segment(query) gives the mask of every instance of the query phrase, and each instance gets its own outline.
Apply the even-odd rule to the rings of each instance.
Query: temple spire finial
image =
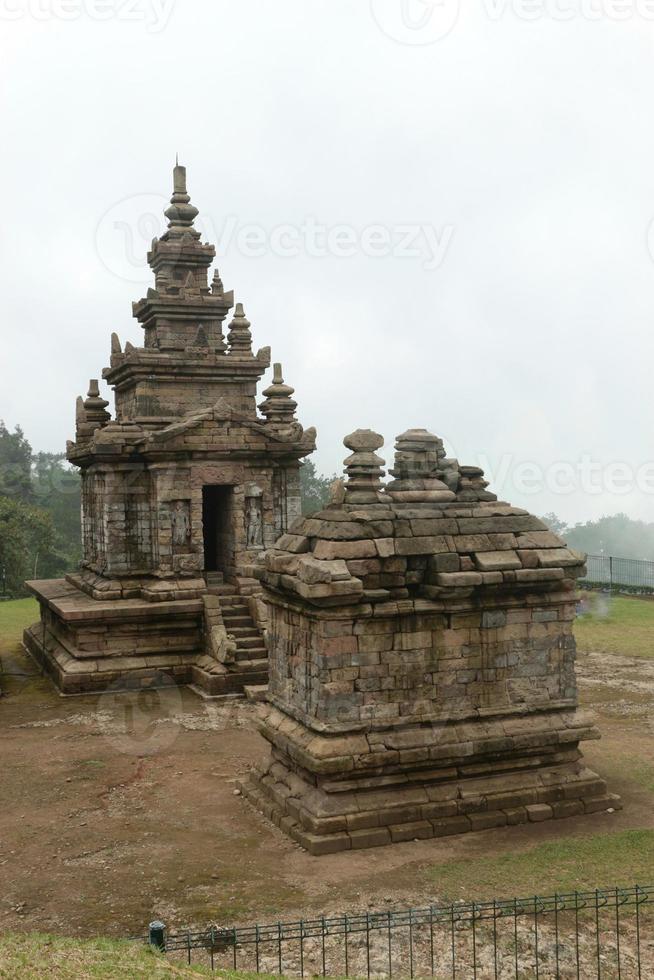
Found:
[[[186,167],[180,165],[176,153],[176,162],[173,171],[173,191],[169,208],[165,211],[165,215],[168,220],[168,232],[178,236],[188,232],[198,239],[200,234],[194,230],[193,223],[199,212],[197,208],[190,203],[190,197],[187,190],[186,175]]]

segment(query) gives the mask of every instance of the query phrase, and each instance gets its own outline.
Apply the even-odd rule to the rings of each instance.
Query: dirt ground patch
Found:
[[[623,811],[547,823],[316,858],[309,856],[247,805],[235,787],[266,747],[251,727],[252,707],[240,702],[207,702],[184,690],[61,699],[20,648],[18,624],[3,632],[0,719],[2,742],[2,807],[0,811],[0,930],[117,936],[139,933],[155,915],[172,928],[213,923],[228,925],[337,911],[392,907],[468,898],[482,898],[654,880],[654,662],[612,653],[581,653],[579,663],[582,701],[596,710],[604,739],[585,748],[588,762],[624,800]],[[34,618],[28,605],[22,618]]]

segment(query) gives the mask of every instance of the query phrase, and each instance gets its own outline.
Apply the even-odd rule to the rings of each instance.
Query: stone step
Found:
[[[207,590],[208,594],[220,597],[221,598],[236,595],[236,590],[234,586],[230,585],[226,585],[208,585]]]
[[[266,700],[268,689],[268,685],[244,685],[244,692],[247,700],[251,702],[262,702]]]
[[[239,665],[254,662],[260,662],[265,660],[266,665],[268,662],[267,651],[264,647],[245,650],[237,650],[235,655],[234,662],[238,663]]]
[[[263,659],[238,661],[238,670],[247,673],[255,672],[260,673],[267,673],[268,669],[268,659]]]
[[[221,597],[221,607],[228,609],[236,607],[241,607],[246,609],[250,609],[247,603],[243,601],[243,597],[237,593],[232,594],[226,594]]]
[[[220,601],[220,608],[222,609],[224,617],[232,615],[237,616],[250,616],[250,607],[241,602],[225,602],[225,597],[223,596]],[[230,598],[238,599],[240,596],[229,596],[226,598]]]
[[[251,635],[236,637],[236,644],[238,649],[250,649],[265,646],[262,638],[258,631],[254,630]]]
[[[262,657],[267,657],[267,650],[262,639],[260,638],[257,645],[243,646],[237,645],[236,652],[237,659],[256,659]]]
[[[260,638],[260,634],[253,622],[250,626],[237,626],[229,630],[229,631],[237,640],[242,637],[245,638],[254,636]]]
[[[228,630],[232,627],[236,628],[245,627],[255,628],[252,620],[249,615],[231,615],[223,614],[223,620],[224,624]]]

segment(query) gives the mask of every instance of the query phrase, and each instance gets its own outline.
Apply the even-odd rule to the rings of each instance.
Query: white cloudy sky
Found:
[[[3,331],[0,418],[22,425],[35,448],[59,450],[73,431],[74,399],[108,362],[110,333],[141,343],[130,305],[150,282],[143,258],[170,187],[175,151],[188,169],[189,188],[209,238],[219,239],[219,265],[225,284],[245,303],[257,346],[271,345],[298,397],[302,422],[319,428],[317,466],[326,473],[340,470],[345,432],[371,426],[385,435],[390,460],[394,435],[416,425],[440,433],[462,462],[483,461],[501,495],[541,513],[551,509],[573,522],[623,510],[648,520],[654,517],[652,352],[654,347],[654,268],[647,233],[654,214],[654,2],[646,0],[465,0],[366,0],[0,0],[2,162],[1,319]]]

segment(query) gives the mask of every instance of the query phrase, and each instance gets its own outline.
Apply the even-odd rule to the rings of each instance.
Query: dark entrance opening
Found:
[[[234,542],[232,512],[232,487],[211,485],[203,487],[203,527],[204,549],[204,569],[208,572],[221,572],[226,575],[232,573],[234,562]]]

